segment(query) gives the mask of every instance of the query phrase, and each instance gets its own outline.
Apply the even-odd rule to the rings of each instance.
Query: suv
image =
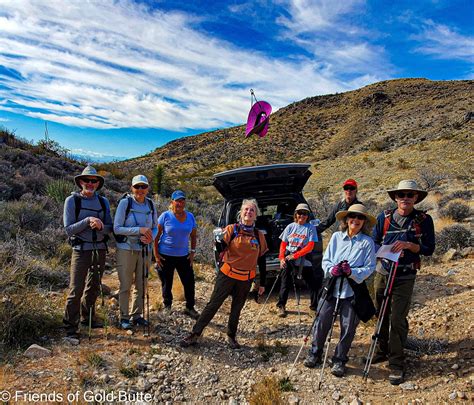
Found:
[[[244,198],[256,198],[262,214],[256,220],[256,227],[266,233],[266,239],[269,250],[267,254],[267,272],[270,279],[279,269],[279,262],[278,258],[280,242],[279,237],[287,225],[293,222],[293,216],[295,208],[299,203],[307,203],[302,193],[303,188],[311,175],[309,164],[293,163],[289,164],[279,164],[239,168],[215,174],[213,184],[224,198],[224,204],[218,225],[222,228],[237,221],[237,214]],[[313,267],[320,268],[322,257],[322,248],[321,235],[317,234],[320,242],[316,243],[312,256]],[[310,212],[310,220],[314,219],[314,215]]]

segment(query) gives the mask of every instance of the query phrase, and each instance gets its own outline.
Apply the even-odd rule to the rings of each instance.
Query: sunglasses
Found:
[[[138,185],[134,185],[133,188],[136,189],[148,189],[149,186],[145,184],[136,184]]]
[[[346,216],[349,218],[354,219],[356,218],[360,220],[366,220],[366,217],[365,216],[361,214],[350,213]]]
[[[306,211],[297,211],[297,213],[296,211],[297,215],[303,216],[307,216],[310,214]]]
[[[344,190],[348,190],[352,191],[356,190],[356,187],[347,185],[348,186],[344,186],[343,188]]]
[[[86,184],[90,183],[91,184],[95,184],[99,182],[99,180],[97,179],[82,179],[80,180]]]
[[[417,193],[410,192],[404,193],[406,192],[399,192],[395,195],[399,198],[414,198],[416,194]]]

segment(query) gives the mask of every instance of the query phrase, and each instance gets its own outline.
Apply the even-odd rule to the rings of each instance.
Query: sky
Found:
[[[434,80],[453,80],[474,79],[474,0],[365,0],[200,1],[120,0],[0,0],[0,124],[23,138],[36,141],[44,137],[45,121],[48,126],[49,137],[76,154],[100,160],[141,156],[176,138],[245,123],[251,103],[250,88],[254,89],[257,99],[269,101],[274,110],[308,97],[352,90],[379,81],[397,78],[422,77]]]

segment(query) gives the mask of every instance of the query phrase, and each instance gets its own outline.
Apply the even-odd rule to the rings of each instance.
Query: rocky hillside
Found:
[[[388,166],[394,166],[406,171],[419,170],[427,165],[439,165],[444,172],[457,176],[472,173],[473,157],[474,109],[472,102],[474,95],[474,81],[432,81],[424,79],[400,79],[373,84],[357,90],[345,93],[307,98],[279,110],[272,115],[268,135],[261,139],[254,137],[245,139],[243,126],[219,130],[173,141],[145,156],[118,164],[129,171],[150,173],[157,164],[165,165],[168,175],[182,184],[210,185],[213,173],[235,167],[286,162],[312,162],[315,166],[315,172],[325,173],[324,184],[332,186],[348,173],[362,179],[362,184],[373,190],[379,183],[380,169],[378,161],[384,161],[385,172]],[[467,154],[460,169],[459,154],[460,150]],[[363,176],[367,170],[373,173],[369,176]]]

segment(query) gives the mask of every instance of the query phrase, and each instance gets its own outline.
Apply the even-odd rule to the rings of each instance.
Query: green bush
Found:
[[[63,178],[53,180],[46,184],[44,194],[48,196],[58,204],[63,204],[65,200],[74,190],[74,184],[70,181]]]

